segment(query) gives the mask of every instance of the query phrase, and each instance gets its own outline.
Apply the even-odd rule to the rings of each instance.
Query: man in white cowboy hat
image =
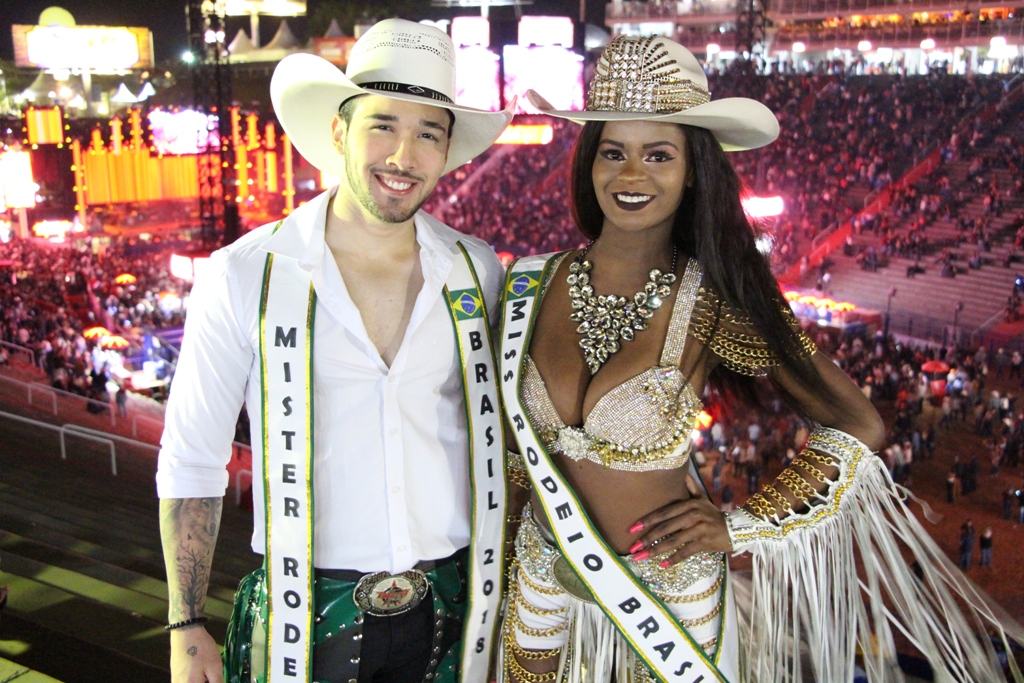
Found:
[[[289,139],[309,162],[342,182],[275,224],[265,225],[212,256],[209,270],[197,279],[166,419],[157,478],[168,580],[172,681],[222,680],[218,647],[205,628],[205,602],[236,417],[244,401],[253,420],[254,551],[264,556],[263,568],[242,580],[226,641],[224,670],[229,681],[422,681],[485,680],[500,601],[505,511],[503,444],[486,310],[494,310],[503,272],[491,248],[418,211],[441,176],[489,148],[511,119],[511,112],[484,112],[454,105],[454,49],[446,33],[423,25],[394,18],[377,24],[354,44],[346,74],[314,55],[291,55],[277,66],[271,84],[272,102]]]

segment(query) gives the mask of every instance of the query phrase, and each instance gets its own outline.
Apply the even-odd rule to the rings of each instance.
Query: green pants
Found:
[[[326,675],[346,681],[357,678],[363,616],[353,599],[356,583],[317,576],[314,588],[314,603],[317,615],[314,626],[314,674],[310,679],[315,683],[325,680]],[[226,683],[265,683],[266,649],[268,610],[265,569],[261,568],[245,576],[239,584],[226,636],[224,652],[225,678]],[[433,645],[435,656],[428,671],[437,683],[456,683],[459,679],[462,624],[466,607],[465,585],[455,561],[426,573],[432,589],[424,600],[432,600],[436,626]],[[315,669],[318,658],[325,658],[328,647],[331,651],[330,661],[346,661],[346,670],[321,673]]]

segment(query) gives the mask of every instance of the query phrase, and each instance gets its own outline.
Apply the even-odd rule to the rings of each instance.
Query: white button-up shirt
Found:
[[[310,275],[317,295],[314,354],[314,467],[315,561],[316,567],[401,572],[424,560],[442,558],[467,545],[471,536],[467,430],[460,364],[451,316],[442,291],[461,242],[472,256],[492,321],[504,272],[494,253],[484,242],[457,232],[421,211],[414,219],[424,281],[399,350],[389,369],[372,343],[324,239],[330,191],[294,211],[272,235],[274,225],[264,226],[212,255],[209,267],[194,283],[181,352],[168,404],[156,479],[160,498],[220,497],[226,492],[232,438],[242,401],[248,405],[253,437],[254,552],[265,553],[261,434],[258,317],[261,284],[267,252],[296,259]]]

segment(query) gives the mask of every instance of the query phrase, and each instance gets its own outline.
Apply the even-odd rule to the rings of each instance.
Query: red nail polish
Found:
[[[642,541],[637,541],[629,548],[629,553],[633,554],[643,549],[644,545]]]
[[[664,560],[658,565],[662,568],[667,568],[670,566],[670,562],[668,560]]]
[[[645,550],[638,553],[633,554],[633,559],[636,561],[641,561],[646,560],[649,556],[650,552]]]
[[[642,521],[639,521],[629,528],[629,533],[634,534],[639,532],[643,530],[644,526]]]

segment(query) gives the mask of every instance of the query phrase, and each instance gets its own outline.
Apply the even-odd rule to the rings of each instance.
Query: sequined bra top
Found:
[[[522,397],[531,422],[550,451],[561,453],[577,461],[585,458],[611,469],[631,471],[645,471],[678,468],[687,462],[690,451],[690,437],[703,405],[679,367],[691,317],[701,280],[701,269],[696,261],[690,259],[679,286],[659,364],[618,385],[598,400],[581,427],[565,425],[556,411],[540,373],[529,354],[524,359]],[[551,273],[557,270],[557,262],[551,266]]]

